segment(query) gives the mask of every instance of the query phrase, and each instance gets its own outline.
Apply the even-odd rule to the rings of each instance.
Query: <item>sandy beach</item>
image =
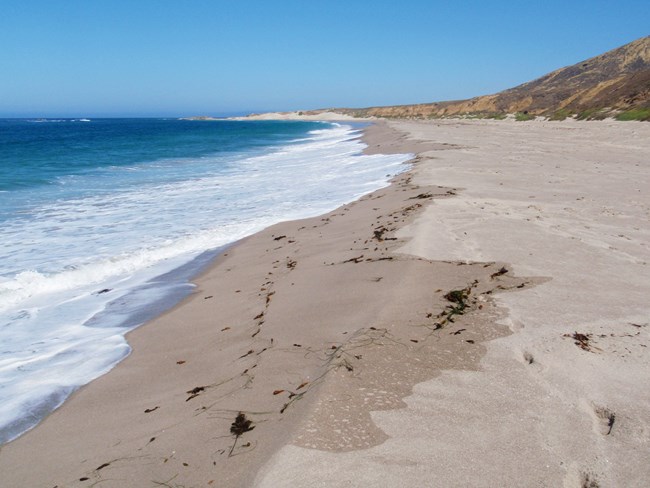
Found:
[[[391,185],[320,217],[275,225],[231,247],[196,281],[196,292],[172,310],[128,335],[132,354],[109,373],[80,390],[36,428],[0,449],[0,478],[2,487],[106,487],[487,486],[642,487],[650,477],[650,275],[647,264],[650,260],[650,123],[445,120],[379,122],[365,131],[369,152],[417,153],[413,170],[397,177]]]

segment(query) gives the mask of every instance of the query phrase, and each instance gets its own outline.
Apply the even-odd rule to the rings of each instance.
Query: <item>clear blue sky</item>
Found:
[[[336,107],[357,107],[468,98],[505,89],[650,34],[650,0],[466,0],[312,0],[0,0],[0,117],[35,116],[167,116]]]

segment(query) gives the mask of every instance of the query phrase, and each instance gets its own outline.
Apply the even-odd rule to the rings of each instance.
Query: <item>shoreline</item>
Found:
[[[234,304],[221,304],[221,308],[236,309],[236,311],[219,310],[220,325],[216,331],[204,324],[200,331],[185,330],[179,331],[179,322],[185,322],[185,315],[192,315],[194,319],[206,318],[205,304],[220,294],[216,291],[205,292],[214,289],[213,281],[222,281],[218,286],[231,288],[230,278],[224,275],[230,271],[229,265],[231,257],[247,247],[253,248],[252,258],[265,258],[264,253],[278,253],[279,249],[266,249],[268,241],[275,244],[274,234],[303,231],[314,244],[323,237],[320,226],[326,226],[331,218],[339,217],[362,202],[367,208],[369,199],[384,197],[384,193],[396,193],[397,186],[409,178],[408,173],[402,173],[391,185],[320,217],[278,224],[240,241],[219,256],[207,269],[192,280],[197,286],[193,293],[159,317],[128,333],[127,338],[133,352],[110,372],[78,390],[57,410],[51,414],[35,428],[0,449],[0,466],[10,463],[14,466],[31,465],[28,460],[34,444],[41,446],[57,445],[65,439],[75,440],[69,448],[56,451],[58,461],[49,465],[60,466],[54,472],[47,466],[35,471],[33,466],[24,472],[14,468],[16,487],[28,480],[44,482],[58,481],[66,486],[84,478],[100,480],[106,485],[108,472],[121,470],[145,482],[153,459],[158,460],[162,473],[172,464],[168,453],[178,451],[172,448],[176,441],[170,441],[168,450],[164,446],[160,435],[178,422],[173,419],[185,416],[188,423],[193,423],[193,416],[207,417],[213,413],[214,405],[200,405],[196,411],[194,395],[202,399],[209,396],[206,392],[222,381],[227,385],[236,385],[221,395],[232,395],[234,391],[243,391],[244,400],[222,401],[219,410],[224,418],[215,419],[215,432],[221,432],[227,439],[226,446],[209,452],[207,457],[200,455],[206,469],[214,469],[214,463],[222,460],[229,443],[229,427],[238,411],[254,399],[245,391],[253,376],[248,372],[257,366],[256,362],[249,364],[251,357],[257,357],[271,348],[290,348],[278,361],[271,360],[265,380],[260,381],[260,373],[255,376],[255,384],[263,383],[271,391],[269,401],[262,403],[275,403],[275,411],[283,410],[281,422],[269,429],[265,429],[266,418],[255,418],[257,432],[264,430],[265,445],[254,450],[261,460],[253,462],[259,467],[275,450],[289,439],[286,424],[296,422],[308,402],[302,398],[312,396],[299,391],[302,383],[310,385],[302,387],[304,391],[311,390],[313,379],[323,373],[321,358],[310,357],[299,369],[294,365],[296,354],[304,356],[303,350],[322,348],[324,343],[343,341],[348,333],[353,334],[359,327],[348,324],[349,331],[340,330],[340,325],[317,339],[309,337],[296,338],[305,330],[293,330],[297,335],[280,342],[278,337],[288,332],[280,330],[271,337],[264,337],[264,333],[257,335],[264,320],[270,322],[267,309],[272,298],[275,303],[275,292],[263,294],[270,284],[265,281],[274,271],[266,271],[270,264],[270,270],[278,269],[278,263],[259,263],[242,272],[242,290],[245,284],[249,289],[245,298],[239,299],[244,293],[233,295]],[[148,454],[144,466],[133,467],[119,466],[114,462],[100,470],[92,469],[94,462],[87,460],[95,457],[98,467],[106,463],[106,456],[112,459],[132,459],[127,452],[137,459],[143,450],[151,450],[157,454]],[[405,152],[399,141],[390,143],[390,151],[386,151],[379,143],[386,138],[386,129],[373,139],[368,134],[374,130],[366,127],[364,134],[368,145],[367,152]],[[248,460],[233,471],[234,457],[227,458],[231,481],[221,479],[220,486],[239,486],[245,479],[235,471],[250,471]],[[202,335],[212,335],[221,357],[214,357],[207,351],[196,352],[193,347],[205,339]],[[274,395],[272,385],[279,376],[285,376],[286,388],[295,387],[295,396]],[[232,370],[227,373],[219,372],[219,380],[198,379],[214,368],[213,362],[220,365],[219,370]],[[338,255],[343,250],[329,243],[326,250],[321,250],[323,256]],[[105,443],[103,438],[107,433],[125,435],[130,441],[120,439]],[[179,347],[179,337],[194,333],[198,335],[183,348]],[[174,403],[175,410],[164,413],[163,399]],[[291,271],[297,266],[286,256],[285,270]],[[74,469],[76,458],[79,477],[64,478]],[[112,455],[105,454],[111,444],[122,446]],[[234,340],[219,338],[231,329],[236,336]],[[190,438],[198,434],[197,427],[193,425],[185,435]],[[355,232],[356,225],[347,224],[346,237]],[[261,281],[257,292],[250,289],[251,281]],[[319,300],[313,296],[320,291],[312,289],[310,298],[315,306]],[[186,447],[193,457],[197,448],[190,442]],[[328,315],[329,311],[319,310],[321,320]],[[145,423],[131,433],[133,423]],[[296,228],[300,224],[312,223],[309,233],[304,225]],[[170,382],[159,379],[159,375],[174,379]],[[82,438],[87,440],[82,447],[78,444]],[[157,417],[163,419],[157,422],[147,422]],[[266,412],[268,408],[265,404],[259,411]],[[183,386],[171,387],[182,380]],[[408,213],[419,207],[419,203],[411,208]],[[346,278],[352,268],[343,273]],[[293,328],[304,329],[298,323]],[[250,367],[241,367],[237,361]],[[284,314],[297,312],[284,310]],[[365,315],[372,315],[372,311],[366,311]],[[387,263],[377,263],[379,268]],[[292,399],[297,398],[304,401],[298,402]],[[307,245],[306,254],[311,254]],[[283,308],[292,308],[290,303]],[[282,238],[293,244],[289,238]],[[195,471],[190,478],[197,476]],[[241,351],[233,352],[238,347]]]
[[[27,431],[63,403],[68,396],[83,385],[106,373],[130,353],[130,347],[124,338],[128,331],[155,318],[190,294],[194,286],[189,282],[205,268],[205,260],[211,261],[227,247],[235,243],[231,241],[224,246],[203,251],[199,254],[175,256],[158,262],[156,266],[138,270],[128,281],[97,283],[95,289],[88,287],[86,301],[96,309],[88,314],[68,315],[69,321],[78,325],[88,335],[97,332],[106,331],[105,342],[114,341],[104,348],[105,354],[102,361],[92,353],[83,355],[84,345],[79,347],[77,367],[70,385],[66,383],[70,368],[62,368],[57,372],[38,366],[39,358],[29,364],[23,373],[16,371],[16,382],[5,385],[6,400],[15,404],[14,409],[8,404],[4,405],[2,424],[0,428],[0,446]],[[368,186],[353,183],[357,181],[378,179],[385,185],[384,171],[394,174],[395,170],[403,170],[395,166],[405,158],[399,156],[386,158],[394,160],[393,167],[376,170],[371,178],[349,177],[347,166],[339,165],[338,178],[345,189],[339,192],[325,184],[319,187],[328,193],[322,197],[317,191],[302,192],[306,206],[291,209],[284,205],[280,211],[272,205],[261,205],[253,222],[246,216],[240,216],[243,223],[237,229],[227,225],[231,231],[237,233],[229,240],[240,239],[242,235],[264,228],[285,215],[284,220],[317,215],[355,197],[359,191],[368,191]],[[355,124],[348,124],[338,131],[335,124],[308,123],[305,127],[310,130],[304,141],[294,141],[290,144],[305,142],[307,148],[318,144],[319,136],[310,132],[325,128],[331,128],[330,134],[340,134],[357,139],[348,144],[360,154],[364,146],[359,143],[360,134]],[[63,353],[67,329],[59,334],[62,339],[58,346],[56,358],[52,360],[54,369],[57,364],[56,359],[75,356],[71,346]],[[28,388],[42,378],[55,376],[54,383],[59,382],[61,387]],[[199,233],[190,245],[195,250],[210,244],[206,242],[197,246],[192,245],[206,238]],[[280,154],[285,145],[269,147],[269,154]],[[208,222],[221,219],[219,211],[211,218],[209,211],[204,213]],[[281,199],[287,198],[295,200],[296,195],[287,196],[270,191],[271,199],[276,195]],[[154,254],[160,250],[146,252],[146,259],[159,259]],[[97,344],[96,348],[101,348],[101,342],[95,337],[86,343]],[[362,160],[371,161],[361,155],[354,167],[363,166]],[[264,187],[253,198],[264,198]],[[23,377],[28,377],[24,387],[17,386]],[[91,364],[95,364],[82,374],[76,372]],[[219,232],[218,243],[226,239],[221,237],[227,232]],[[103,271],[110,271],[111,262],[107,262]],[[371,188],[378,186],[376,182],[367,181]],[[80,342],[84,342],[84,332],[80,332]],[[41,322],[45,317],[44,312],[39,311]],[[169,246],[161,252],[172,252]],[[78,300],[76,310],[83,308]],[[32,337],[32,341],[38,341],[37,335]],[[7,345],[7,349],[19,349],[15,347]],[[193,204],[191,195],[187,203]],[[49,299],[44,299],[44,304],[48,305]],[[212,246],[216,244],[212,235]],[[328,167],[323,170],[329,174]],[[125,265],[118,262],[115,266]],[[8,322],[14,321],[10,316]],[[208,200],[206,207],[211,205]],[[114,345],[119,342],[119,348]]]
[[[390,122],[364,129],[368,151],[417,153],[413,168],[386,187],[320,217],[277,224],[228,248],[198,280],[195,292],[171,311],[128,334],[134,353],[110,372],[79,391],[37,428],[0,449],[0,468],[9,486],[160,486],[418,486],[437,480],[438,486],[641,486],[650,474],[642,462],[649,431],[648,393],[631,385],[648,383],[648,307],[642,299],[650,290],[643,273],[650,257],[643,243],[650,202],[646,193],[632,193],[631,183],[643,188],[650,172],[641,162],[648,149],[648,129],[640,125],[560,123],[529,125],[499,121]],[[229,431],[239,412],[244,412],[255,428],[236,437]],[[461,314],[449,314],[460,304],[444,297],[453,291],[467,291]]]

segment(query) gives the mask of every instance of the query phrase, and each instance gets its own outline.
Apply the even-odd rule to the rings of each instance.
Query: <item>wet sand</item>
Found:
[[[120,486],[641,486],[650,476],[647,460],[650,426],[648,331],[650,326],[648,248],[650,125],[631,123],[517,123],[513,121],[382,122],[365,131],[369,151],[418,153],[414,170],[397,177],[392,185],[320,217],[276,225],[233,246],[196,280],[196,292],[176,308],[127,336],[134,353],[109,373],[79,391],[39,426],[0,450],[2,486]],[[231,428],[240,412],[242,417],[233,435]]]

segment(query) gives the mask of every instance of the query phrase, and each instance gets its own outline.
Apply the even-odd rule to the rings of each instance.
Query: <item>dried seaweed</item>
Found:
[[[430,193],[426,192],[428,193],[421,193],[413,197],[409,198],[410,200],[417,199],[426,199],[431,198],[433,197],[432,193]]]
[[[497,277],[505,274],[508,273],[508,269],[504,267],[502,267],[496,272],[490,275],[490,278],[493,279]]]
[[[374,233],[374,238],[381,242],[381,241],[385,240],[383,239],[383,235],[387,230],[386,228],[382,226],[374,230],[373,235]]]
[[[343,261],[343,263],[350,263],[348,262],[358,263],[362,261],[364,257],[364,255],[360,255],[360,256],[348,259],[348,260]]]
[[[574,339],[574,344],[584,350],[590,352],[592,351],[592,347],[590,343],[591,334],[583,334],[576,331],[572,334],[565,334],[562,336]]]
[[[231,425],[230,429],[230,433],[238,437],[252,430],[256,427],[253,424],[252,420],[246,418],[246,414],[239,412],[235,420]]]
[[[250,419],[247,419],[245,414],[243,412],[239,412],[235,420],[231,425],[230,429],[230,433],[234,435],[235,439],[228,456],[231,457],[235,447],[238,439],[245,433],[250,431],[254,429],[255,427]]]
[[[453,315],[463,315],[468,305],[467,300],[471,291],[471,287],[459,290],[453,290],[444,295],[444,298],[449,301],[456,304],[455,306],[451,306],[445,314],[447,318],[450,322],[453,322]]]
[[[205,391],[206,386],[199,386],[187,391],[186,393],[190,395],[186,400],[186,402],[194,398],[200,394],[198,393]]]

